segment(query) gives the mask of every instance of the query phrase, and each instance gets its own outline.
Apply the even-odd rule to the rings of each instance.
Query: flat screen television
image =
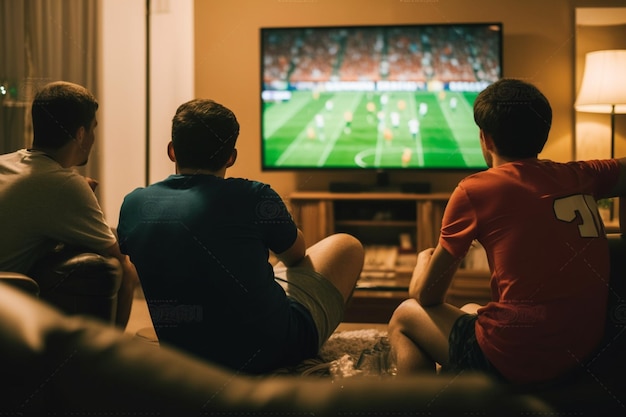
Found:
[[[477,94],[487,86],[502,77],[502,23],[462,23],[458,24],[426,24],[377,26],[275,27],[260,29],[261,75],[261,151],[263,170],[332,169],[365,169],[384,170],[405,169],[456,170],[480,170],[486,167],[482,154],[472,109]]]

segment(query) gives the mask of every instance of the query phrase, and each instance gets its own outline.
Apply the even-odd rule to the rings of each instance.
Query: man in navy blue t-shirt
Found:
[[[240,178],[225,178],[226,170],[234,164],[237,156],[235,146],[240,126],[231,110],[211,100],[198,99],[182,104],[173,119],[172,140],[168,147],[168,155],[176,165],[176,174],[145,188],[139,188],[127,195],[121,209],[118,231],[122,251],[128,254],[137,269],[159,341],[238,371],[248,373],[263,373],[314,356],[342,319],[344,310],[363,265],[363,247],[354,237],[344,234],[331,235],[306,250],[301,231],[297,228],[280,196],[269,185]],[[269,262],[270,250],[280,261],[273,267]]]

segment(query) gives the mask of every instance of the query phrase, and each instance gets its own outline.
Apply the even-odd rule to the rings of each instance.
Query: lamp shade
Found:
[[[587,53],[586,57],[582,83],[575,104],[575,109],[580,112],[601,113],[611,113],[614,105],[614,112],[619,114],[626,113],[626,50],[602,50]]]

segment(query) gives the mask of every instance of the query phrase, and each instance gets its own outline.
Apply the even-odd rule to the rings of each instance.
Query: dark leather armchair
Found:
[[[21,286],[44,301],[71,315],[76,314],[88,315],[113,324],[116,318],[117,302],[117,295],[122,281],[122,267],[118,260],[112,257],[106,257],[88,250],[72,247],[63,247],[37,262],[31,270],[25,275],[8,272],[0,272],[0,279],[6,281],[15,286]]]

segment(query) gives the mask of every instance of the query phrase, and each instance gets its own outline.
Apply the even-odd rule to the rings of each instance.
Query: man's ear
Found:
[[[236,148],[232,151],[231,155],[226,164],[226,168],[233,166],[237,158],[237,150]]]
[[[480,138],[484,145],[485,149],[489,150],[490,151],[495,151],[495,145],[494,145],[492,136],[484,131],[484,130],[480,129]]]
[[[175,153],[173,146],[173,142],[171,140],[168,144],[167,149],[168,156],[169,158],[172,162],[176,162],[176,158]]]
[[[84,126],[80,126],[76,131],[75,136],[74,134],[74,139],[79,147],[80,148],[82,149],[82,145],[87,132],[85,127]]]

